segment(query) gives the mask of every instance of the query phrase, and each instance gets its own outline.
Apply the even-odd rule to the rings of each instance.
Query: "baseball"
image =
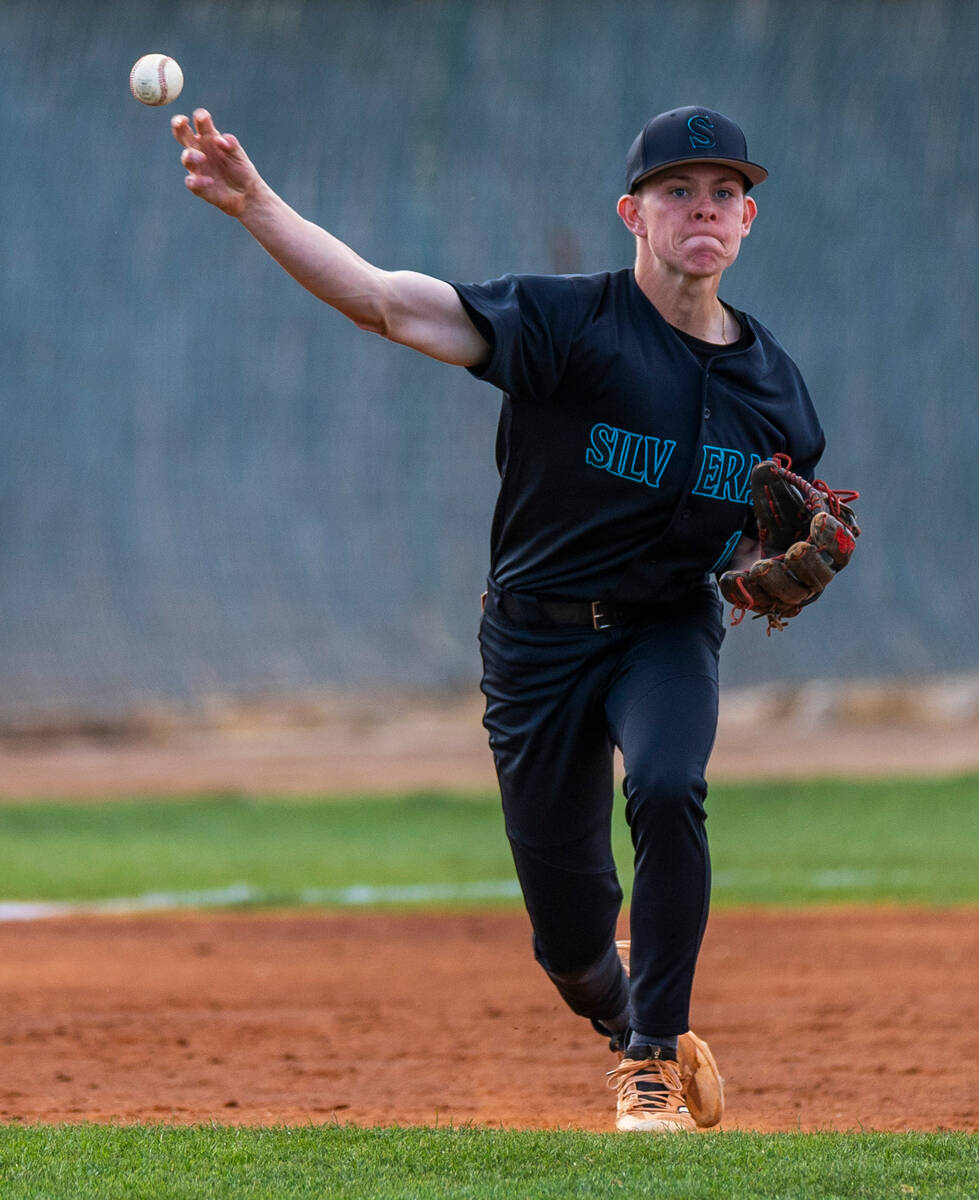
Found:
[[[176,99],[182,90],[184,80],[182,71],[178,63],[172,58],[163,54],[154,53],[141,56],[133,66],[130,75],[130,88],[135,98],[145,105],[156,106],[165,105]]]

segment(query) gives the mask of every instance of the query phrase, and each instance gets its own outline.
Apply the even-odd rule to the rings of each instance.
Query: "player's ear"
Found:
[[[647,231],[646,224],[640,213],[634,195],[627,194],[620,197],[617,206],[617,212],[629,231],[635,236],[645,238]]]
[[[757,205],[753,197],[749,195],[745,197],[742,221],[742,237],[748,236],[752,224],[757,214]]]

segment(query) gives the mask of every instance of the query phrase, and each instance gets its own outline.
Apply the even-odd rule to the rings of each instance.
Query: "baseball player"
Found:
[[[789,456],[799,478],[810,478],[825,440],[800,372],[773,336],[757,319],[718,299],[719,283],[751,229],[757,210],[752,190],[768,173],[748,158],[745,136],[732,120],[705,107],[661,113],[644,127],[628,152],[626,186],[617,210],[636,246],[633,267],[586,276],[509,275],[481,284],[448,283],[415,272],[381,270],[289,207],[263,180],[233,135],[220,133],[204,109],[172,121],[190,191],[237,219],[300,284],[367,330],[469,371],[503,391],[497,450],[501,486],[491,532],[491,561],[480,631],[486,714],[509,840],[532,928],[535,957],[572,1010],[590,1021],[622,1057],[609,1079],[617,1094],[616,1128],[625,1131],[678,1132],[718,1123],[724,1107],[720,1075],[707,1045],[689,1031],[690,994],[708,910],[711,877],[705,826],[706,766],[717,728],[717,666],[724,625],[715,578],[725,569],[743,574],[761,555],[749,500],[751,468],[774,454]],[[623,896],[610,847],[614,747],[623,752],[628,821],[635,850],[629,971],[616,949],[615,932]]]

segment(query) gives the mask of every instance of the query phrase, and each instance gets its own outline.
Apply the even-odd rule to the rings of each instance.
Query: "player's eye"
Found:
[[[688,191],[685,187],[677,186],[670,189],[670,194],[678,197],[679,198],[683,198],[688,195]]]
[[[733,192],[728,189],[719,189],[716,194],[718,198],[723,200],[731,198],[733,196]]]

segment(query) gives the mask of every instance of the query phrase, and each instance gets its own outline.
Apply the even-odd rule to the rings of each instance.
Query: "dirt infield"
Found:
[[[4,1066],[0,1088],[0,1120],[21,1121],[422,1124],[609,1130],[611,1101],[602,1077],[615,1061],[586,1024],[565,1010],[530,956],[528,925],[522,913],[424,916],[228,915],[72,919],[0,925],[0,1021]],[[728,1084],[727,1130],[977,1129],[975,996],[979,993],[975,914],[857,910],[828,913],[720,913],[711,918],[695,995],[695,1028],[710,1040]]]

